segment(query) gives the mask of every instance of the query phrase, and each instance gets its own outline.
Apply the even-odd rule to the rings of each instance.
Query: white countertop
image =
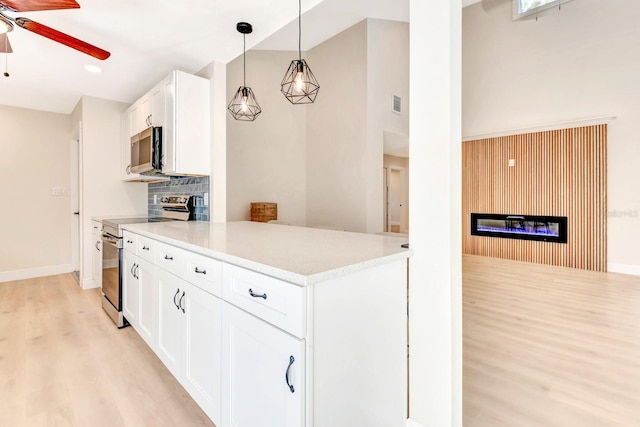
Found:
[[[146,218],[150,216],[147,214],[132,214],[126,215],[120,214],[118,215],[114,215],[92,216],[90,220],[95,221],[101,222],[104,220],[125,219],[132,218]]]
[[[241,222],[215,223],[192,221],[176,221],[172,222],[134,224],[121,226],[126,230],[194,252],[303,286],[309,285],[388,262],[410,257],[413,251],[400,247],[409,239],[395,237],[255,222]]]

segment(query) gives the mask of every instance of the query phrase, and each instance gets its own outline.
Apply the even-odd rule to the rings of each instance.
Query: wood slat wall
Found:
[[[607,209],[606,204],[607,124],[475,140],[463,143],[463,253],[496,257],[606,272],[607,264],[606,229]],[[479,213],[568,216],[568,243],[564,244],[470,235],[470,216],[471,212]],[[515,159],[515,166],[508,167],[509,159]]]

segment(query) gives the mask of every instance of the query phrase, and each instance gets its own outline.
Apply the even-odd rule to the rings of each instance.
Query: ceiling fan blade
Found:
[[[80,5],[74,0],[0,0],[0,3],[15,12],[22,12],[46,10],[54,10],[80,8]]]
[[[105,60],[110,56],[109,52],[73,37],[44,25],[26,18],[19,17],[15,19],[15,23],[19,26],[25,29],[55,41],[77,50],[101,60]]]
[[[8,38],[8,34],[6,33],[2,33],[4,34],[0,34],[0,53],[12,53],[13,51],[10,42]]]

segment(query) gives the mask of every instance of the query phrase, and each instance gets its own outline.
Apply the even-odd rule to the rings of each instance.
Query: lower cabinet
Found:
[[[304,341],[289,334],[226,302],[222,302],[222,388],[224,392],[222,398],[222,427],[297,427],[305,425],[304,415],[305,395],[305,362]]]
[[[97,221],[92,221],[92,233],[94,249],[92,252],[92,274],[93,278],[94,286],[99,288],[102,284],[102,242],[101,237],[102,233],[101,228],[101,223]]]
[[[157,346],[157,315],[158,307],[157,296],[156,269],[154,265],[138,256],[136,262],[137,265],[135,269],[137,280],[139,302],[138,306],[139,310],[137,320],[137,331],[140,335],[151,348],[155,350]]]
[[[135,270],[137,266],[137,257],[134,253],[124,249],[121,275],[122,279],[122,309],[125,319],[138,331],[139,299],[139,289],[138,282]]]
[[[218,424],[220,419],[220,342],[221,300],[215,296],[208,293],[163,269],[157,269],[158,308],[157,351],[158,356],[214,423]]]

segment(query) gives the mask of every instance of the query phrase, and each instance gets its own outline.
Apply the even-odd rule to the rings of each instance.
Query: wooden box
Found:
[[[251,221],[262,222],[267,222],[273,220],[277,220],[277,203],[269,202],[251,202]]]

